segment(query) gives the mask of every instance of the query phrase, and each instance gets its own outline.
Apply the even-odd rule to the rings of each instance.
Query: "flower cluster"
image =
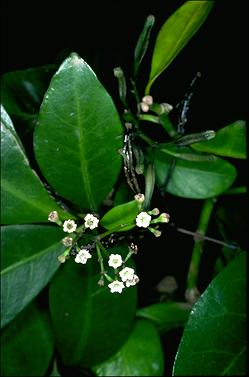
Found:
[[[60,226],[67,235],[61,240],[66,249],[63,254],[58,257],[59,263],[65,263],[69,257],[74,257],[75,263],[85,265],[92,256],[91,250],[96,249],[100,266],[100,270],[101,277],[98,283],[101,286],[105,285],[105,279],[107,279],[109,288],[111,293],[117,292],[120,293],[127,288],[135,285],[139,282],[139,278],[135,273],[134,269],[125,265],[128,260],[132,255],[137,253],[137,246],[132,243],[128,248],[128,253],[124,258],[119,254],[110,253],[107,264],[109,268],[105,268],[105,261],[102,256],[102,252],[106,253],[107,251],[103,245],[101,239],[110,234],[108,231],[102,234],[98,235],[94,232],[92,236],[88,233],[97,228],[99,224],[99,219],[89,212],[82,217],[84,221],[80,224],[73,218],[64,221],[60,220],[57,211],[51,211],[48,216],[48,220]],[[135,219],[136,227],[147,229],[157,237],[162,234],[157,228],[152,226],[153,224],[170,222],[168,213],[160,213],[159,209],[155,208],[150,211],[145,211],[143,205],[145,198],[143,194],[139,193],[134,196],[137,203],[137,209],[138,213]],[[90,238],[90,243],[86,245],[82,245],[83,233],[87,231]],[[150,102],[149,97],[145,101]]]
[[[63,232],[71,234],[71,236],[67,236],[62,239],[63,245],[67,247],[64,253],[58,257],[59,262],[63,264],[70,255],[74,255],[76,263],[86,264],[87,260],[92,257],[88,249],[86,248],[79,248],[77,244],[77,239],[82,232],[83,232],[88,228],[92,230],[98,227],[99,219],[94,215],[89,213],[85,215],[84,220],[84,224],[79,226],[76,223],[73,219],[69,219],[62,222],[59,218],[57,211],[51,211],[48,216],[48,221],[56,223],[60,226],[62,226]]]
[[[154,208],[153,210],[145,212],[145,211],[140,212],[136,217],[136,225],[139,227],[146,228],[150,231],[157,237],[161,236],[161,231],[150,226],[151,224],[162,223],[168,223],[170,219],[170,218],[169,214],[165,213],[161,213],[161,214],[162,215],[158,216],[160,212],[158,208]],[[159,217],[152,219],[151,215]]]
[[[139,278],[138,277],[135,273],[134,269],[129,267],[125,267],[120,270],[121,271],[116,271],[116,275],[119,275],[112,282],[107,285],[110,289],[111,293],[112,293],[116,292],[121,293],[124,288],[127,287],[133,286],[139,282]],[[117,254],[111,254],[108,261],[108,265],[112,267],[116,270],[118,268],[123,265],[123,261],[121,255]],[[121,281],[117,279],[120,277]]]

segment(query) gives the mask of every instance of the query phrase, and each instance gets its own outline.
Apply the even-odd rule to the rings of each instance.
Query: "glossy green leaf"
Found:
[[[104,215],[100,221],[100,224],[104,227],[109,230],[115,229],[115,231],[125,231],[131,229],[136,225],[135,222],[136,215],[139,213],[138,204],[136,200],[134,200],[127,203],[122,204],[115,207],[110,210]]]
[[[147,50],[149,43],[151,31],[153,27],[155,21],[155,17],[153,15],[149,15],[146,19],[143,29],[140,35],[135,48],[134,57],[134,77],[136,77],[142,60]]]
[[[34,141],[35,154],[39,165],[46,179],[60,195],[82,207],[96,210],[101,202],[111,190],[119,174],[121,163],[121,157],[118,152],[122,144],[122,126],[117,111],[111,98],[86,62],[73,52],[63,63],[52,79],[40,110],[38,125],[35,130]]]
[[[212,153],[223,156],[244,159],[247,157],[246,150],[246,121],[237,121],[217,131],[214,139],[193,144],[192,147],[196,150],[205,152]]]
[[[149,93],[151,86],[156,79],[170,64],[182,49],[198,30],[207,17],[215,1],[196,1],[187,1],[172,14],[166,21],[160,30],[156,40],[152,58],[151,68],[149,80],[145,92],[147,94]]]
[[[54,226],[44,225],[8,225],[1,228],[1,286],[2,290],[1,299],[1,327],[7,324],[44,288],[60,265],[57,258],[66,248],[60,241],[64,235],[60,228]]]
[[[173,143],[163,143],[159,144],[160,151],[169,155],[172,156],[185,160],[190,161],[212,161],[217,159],[216,156],[204,153],[200,153],[195,151],[188,147],[179,147]]]
[[[164,361],[162,349],[159,336],[155,326],[153,323],[144,319],[138,319],[135,323],[132,331],[124,344],[115,355],[101,364],[94,366],[93,370],[97,376],[163,376],[164,366]]]
[[[210,284],[206,290],[201,296],[193,308],[190,314],[189,320],[186,326],[179,346],[174,365],[173,376],[225,376],[223,375],[235,376],[246,375],[246,253],[241,253],[238,257],[231,262]]]
[[[1,100],[3,105],[10,116],[15,120],[19,119],[32,124],[36,121],[39,110],[44,94],[48,87],[51,78],[55,71],[55,65],[48,65],[24,70],[20,70],[6,73],[2,76],[1,87]]]
[[[72,260],[67,261],[56,274],[50,283],[49,298],[51,315],[55,332],[57,347],[62,356],[63,360],[66,365],[76,365],[82,367],[88,367],[100,362],[111,356],[124,342],[130,331],[136,308],[136,287],[130,287],[124,290],[122,294],[116,293],[111,293],[107,285],[104,287],[97,285],[100,278],[100,266],[97,260],[96,251],[93,256],[85,265],[78,265]],[[127,246],[124,250],[121,246],[108,250],[108,254],[127,252]]]
[[[32,302],[16,317],[14,321],[3,329],[1,333],[1,376],[44,376],[47,370],[53,354],[54,348],[54,342],[52,328],[47,313],[40,309],[35,302]]]
[[[180,302],[169,302],[165,303],[157,303],[137,310],[136,316],[144,318],[151,321],[155,324],[157,328],[160,333],[164,333],[169,330],[180,326],[184,326],[188,319],[191,307],[188,303]]]
[[[172,157],[167,156],[165,153],[158,151],[155,156],[155,162],[156,180],[159,187],[174,195],[187,198],[198,199],[203,199],[215,196],[220,194],[233,184],[237,174],[235,167],[228,162],[220,158],[212,161],[186,161],[178,158],[166,188],[165,184],[172,161]]]
[[[56,209],[63,220],[70,216],[65,214],[53,199],[49,195],[36,174],[31,168],[27,159],[22,145],[16,133],[10,118],[2,106],[1,109],[1,196],[1,224],[30,223],[48,222],[48,213]]]

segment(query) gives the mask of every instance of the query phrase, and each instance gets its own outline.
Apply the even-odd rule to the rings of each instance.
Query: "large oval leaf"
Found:
[[[171,15],[161,28],[157,37],[153,53],[149,80],[144,93],[148,94],[151,86],[155,80],[170,64],[181,50],[198,30],[207,17],[215,1],[200,1],[187,1]]]
[[[158,330],[162,334],[171,329],[176,328],[180,326],[184,326],[188,319],[191,307],[188,303],[180,302],[168,302],[166,303],[158,303],[142,308],[138,309],[136,315],[139,317],[145,318],[153,322],[156,326]]]
[[[96,210],[101,202],[111,190],[118,176],[121,164],[121,157],[118,152],[122,144],[122,128],[120,120],[112,100],[89,66],[77,54],[73,53],[62,64],[52,80],[41,107],[38,124],[35,131],[34,144],[35,152],[38,163],[44,175],[48,181],[58,193],[79,206]]]
[[[135,227],[135,218],[139,211],[138,204],[139,203],[135,200],[122,204],[114,207],[105,214],[102,218],[100,222],[100,224],[104,227],[109,230],[122,231],[126,231]]]
[[[165,184],[172,161],[172,158],[162,152],[156,151],[155,166],[157,184],[166,191],[174,195],[187,198],[200,199],[204,199],[218,195],[226,190],[234,181],[236,177],[236,170],[233,165],[222,159],[217,157],[217,160],[205,161],[193,161],[195,162],[179,159],[177,159],[176,164],[172,172],[171,177],[166,187]]]
[[[173,375],[178,376],[217,376],[226,375],[233,376],[246,375],[246,284],[246,253],[241,253],[238,257],[229,264],[211,283],[199,299],[190,314],[189,320],[185,328],[175,360]]]
[[[217,131],[214,139],[196,143],[192,145],[193,149],[200,151],[217,154],[223,156],[237,158],[246,159],[246,121],[237,121],[225,127],[224,127]]]
[[[132,331],[124,344],[114,356],[100,364],[95,366],[93,369],[97,376],[163,376],[164,366],[164,361],[162,349],[159,336],[155,326],[152,322],[144,319],[138,319],[135,323]]]
[[[14,321],[3,329],[1,333],[1,376],[44,376],[47,370],[53,354],[54,348],[54,342],[52,328],[47,313],[40,309],[35,302],[32,302],[16,317]]]
[[[100,277],[100,267],[97,261],[97,255],[94,255],[85,266],[76,264],[73,260],[68,260],[56,274],[50,284],[49,297],[51,314],[56,337],[56,344],[65,364],[70,365],[78,365],[82,367],[88,367],[100,362],[111,356],[124,342],[130,331],[132,322],[135,315],[136,303],[136,287],[130,287],[121,293],[110,293],[108,286],[101,287],[97,284]],[[117,253],[122,254],[121,246],[109,250],[110,253]]]
[[[13,224],[48,222],[48,215],[52,210],[57,210],[62,219],[69,218],[60,208],[54,200],[50,197],[36,174],[31,168],[27,159],[22,145],[16,133],[10,118],[2,106],[1,107],[1,161],[2,165],[1,174],[1,223],[6,224]]]
[[[1,228],[1,286],[2,290],[1,299],[1,327],[7,324],[44,288],[60,265],[57,258],[66,248],[60,241],[64,235],[61,229],[56,227],[43,225],[9,225]]]

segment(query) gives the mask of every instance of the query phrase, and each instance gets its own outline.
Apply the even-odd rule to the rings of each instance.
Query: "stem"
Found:
[[[219,240],[216,239],[211,237],[205,236],[199,236],[201,235],[195,232],[190,231],[186,229],[177,227],[176,229],[177,231],[185,234],[190,235],[194,237],[199,237],[203,240],[210,241],[221,245],[227,247],[231,249],[237,249],[238,247],[238,245],[226,243],[226,242]]]
[[[237,187],[229,189],[226,191],[221,194],[223,195],[227,195],[238,194],[242,194],[247,193],[247,187],[245,186],[239,186],[241,187]]]
[[[101,271],[101,275],[103,276],[105,272],[104,270],[103,259],[100,248],[100,242],[97,242],[96,244],[96,248],[98,257],[98,261],[100,262]]]
[[[199,272],[199,268],[201,257],[203,250],[203,236],[205,236],[209,223],[215,202],[215,198],[205,199],[201,212],[199,222],[196,233],[195,242],[192,253],[187,279],[187,289],[185,295],[187,300],[194,304],[199,295],[199,292],[197,288],[197,281]]]
[[[146,121],[158,124],[160,124],[160,122],[159,117],[154,115],[148,114],[140,114],[139,116],[139,120]]]

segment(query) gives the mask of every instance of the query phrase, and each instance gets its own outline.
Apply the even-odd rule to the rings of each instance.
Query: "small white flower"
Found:
[[[64,220],[63,227],[63,231],[68,233],[72,233],[76,230],[77,226],[77,224],[73,221],[75,220],[66,220],[65,222]]]
[[[108,265],[114,268],[117,268],[121,266],[122,264],[122,257],[118,254],[112,254],[109,256]]]
[[[138,227],[142,227],[147,228],[149,225],[151,220],[151,216],[147,213],[146,212],[142,212],[138,214],[136,218],[136,224]]]
[[[90,228],[92,230],[97,227],[98,227],[99,219],[91,214],[87,214],[84,219],[85,221],[85,226],[86,228]]]
[[[124,283],[117,280],[114,280],[112,283],[108,284],[108,286],[110,289],[111,293],[112,293],[116,292],[121,293],[124,288]]]
[[[139,281],[139,279],[137,275],[133,274],[133,275],[132,279],[126,280],[125,285],[126,283],[126,287],[132,286],[136,285]]]
[[[49,213],[48,220],[51,222],[57,222],[59,218],[57,211],[53,211]]]
[[[90,250],[84,249],[80,249],[80,250],[75,258],[75,262],[78,263],[86,264],[87,260],[90,258],[92,258],[92,256],[89,251]]]
[[[68,246],[66,247],[72,246],[73,242],[73,238],[69,237],[64,237],[62,240],[63,245]]]
[[[128,280],[132,280],[133,279],[134,271],[135,273],[134,269],[133,269],[129,267],[126,267],[122,269],[119,273],[120,276],[123,282],[124,282]]]

